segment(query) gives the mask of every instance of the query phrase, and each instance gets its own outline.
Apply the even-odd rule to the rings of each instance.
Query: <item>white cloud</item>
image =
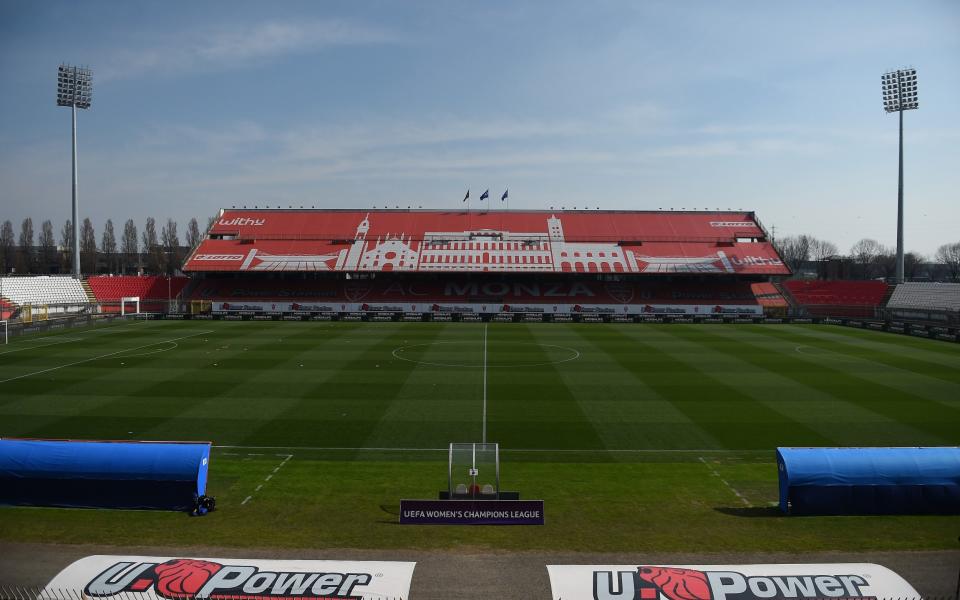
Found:
[[[248,65],[250,61],[264,61],[287,55],[313,52],[328,47],[396,43],[399,37],[389,31],[375,27],[339,20],[283,22],[277,21],[190,31],[169,35],[137,48],[112,53],[104,58],[98,70],[98,81],[106,81],[175,73],[235,68]]]

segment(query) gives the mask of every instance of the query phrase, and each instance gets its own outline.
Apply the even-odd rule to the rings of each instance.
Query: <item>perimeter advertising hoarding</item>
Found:
[[[253,314],[258,312],[283,313],[348,312],[387,312],[391,313],[410,312],[425,313],[452,312],[471,313],[475,312],[488,314],[499,313],[520,313],[531,312],[553,314],[611,315],[620,314],[632,315],[653,314],[668,314],[678,316],[707,316],[716,315],[727,316],[742,315],[750,317],[763,315],[761,306],[746,304],[662,304],[544,304],[508,305],[497,303],[468,305],[460,304],[443,304],[434,302],[410,303],[372,303],[352,302],[308,303],[241,301],[217,301],[212,304],[212,312],[217,313]]]
[[[881,565],[862,563],[831,564],[682,565],[547,565],[554,600],[683,600],[822,600],[833,598],[848,600],[886,598],[920,598],[918,592],[898,574]]]
[[[158,600],[242,598],[246,600],[333,599],[361,600],[388,598],[408,598],[415,562],[334,561],[322,560],[272,560],[95,555],[75,561],[53,578],[40,594],[37,600],[53,600],[82,593],[84,598]]]
[[[401,500],[399,524],[446,525],[544,525],[543,500]]]

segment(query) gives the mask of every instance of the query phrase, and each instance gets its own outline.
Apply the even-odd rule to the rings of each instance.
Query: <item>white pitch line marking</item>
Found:
[[[177,338],[152,343],[113,352],[63,365],[42,370],[10,378],[4,380],[0,380],[0,384],[33,376],[89,362],[96,360],[113,356],[123,353],[141,349],[165,343],[173,342],[208,333],[212,333],[212,330],[195,333]]]
[[[254,495],[260,491],[264,487],[265,483],[270,481],[274,475],[278,472],[280,468],[284,466],[293,456],[292,454],[276,454],[277,457],[284,457],[280,464],[275,467],[270,474],[266,476],[263,483],[259,484],[251,495],[247,496],[245,500],[240,505],[244,505],[252,499]],[[252,456],[263,456],[263,454],[257,454],[251,453],[243,460],[248,460]]]
[[[487,437],[487,334],[488,324],[484,323],[484,339],[483,368],[483,413],[482,436],[482,441],[485,445]]]
[[[45,344],[37,343],[43,340],[33,340],[27,343],[33,344],[25,347],[5,351],[0,353],[2,355],[40,348],[45,348],[51,346],[79,341],[80,341],[84,338],[67,338],[69,339],[64,339],[50,343],[43,343]]]
[[[12,350],[8,350],[0,353],[2,355],[33,349],[86,340],[91,337],[105,334],[129,331],[130,329],[126,328],[120,328],[114,329],[109,325],[104,329],[100,329],[77,332],[83,334],[85,337],[53,338],[44,338],[22,342],[26,344],[33,344],[33,345]],[[50,339],[58,339],[59,341],[44,344],[38,343]],[[146,324],[146,321],[141,322]]]
[[[744,454],[769,455],[769,450],[743,450],[710,448],[688,449],[571,449],[528,448],[526,449],[508,449],[509,453],[536,452],[565,453],[595,453],[599,454],[612,453],[682,453],[705,454]],[[252,446],[230,445],[214,445],[213,448],[234,449],[253,449],[319,451],[373,451],[396,452],[448,452],[449,448],[380,447],[321,447],[287,446]]]
[[[721,482],[739,498],[746,507],[750,507],[751,505],[749,501],[725,479],[707,462],[705,458],[701,456],[699,460],[706,466],[713,476],[717,477]]]

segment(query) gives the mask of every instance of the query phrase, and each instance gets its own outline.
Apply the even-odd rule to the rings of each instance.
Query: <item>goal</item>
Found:
[[[133,314],[135,315],[140,314],[140,297],[121,297],[120,312],[122,317],[128,314]],[[127,311],[127,304],[133,304],[133,311]]]
[[[500,478],[499,445],[495,443],[450,443],[448,465],[448,499],[475,498],[500,498]]]

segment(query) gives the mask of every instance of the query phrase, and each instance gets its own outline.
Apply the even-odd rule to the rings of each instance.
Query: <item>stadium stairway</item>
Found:
[[[96,304],[97,300],[94,293],[87,280],[87,278],[83,278],[81,281],[81,285],[83,289],[87,296],[88,300],[90,304]]]
[[[775,282],[774,285],[780,292],[789,305],[788,314],[795,315],[805,315],[805,312],[802,307],[786,286],[782,285],[782,282]]]
[[[879,305],[880,309],[886,308],[886,307],[894,293],[896,289],[896,285],[889,285]]]

